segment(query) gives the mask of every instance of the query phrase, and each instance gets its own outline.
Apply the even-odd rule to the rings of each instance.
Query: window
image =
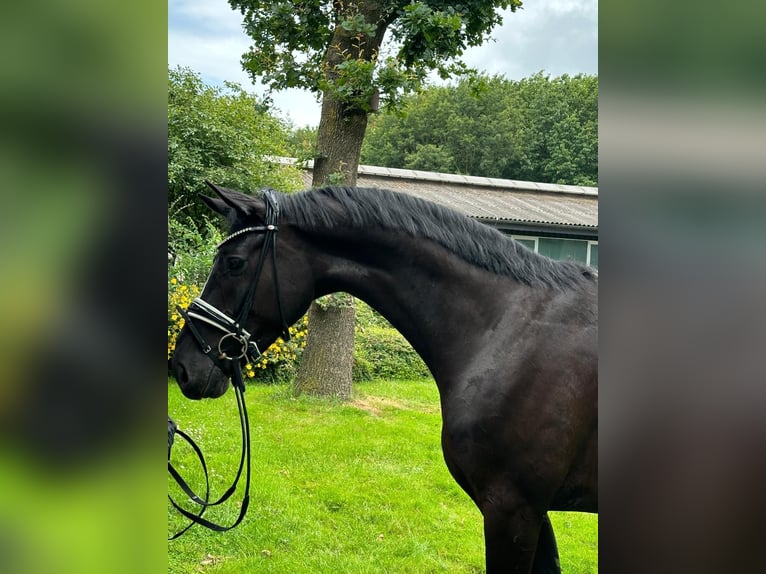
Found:
[[[588,242],[581,240],[575,240],[548,238],[539,238],[538,243],[538,253],[549,257],[553,259],[579,261],[586,264],[588,260]]]
[[[598,242],[592,241],[588,241],[588,259],[587,263],[592,266],[598,269]]]
[[[513,239],[535,252],[557,260],[571,260],[580,262],[598,268],[598,241],[592,241],[528,236],[516,235],[512,235]]]
[[[513,239],[525,246],[533,251],[537,252],[538,242],[538,238],[529,236],[520,236],[512,235]]]

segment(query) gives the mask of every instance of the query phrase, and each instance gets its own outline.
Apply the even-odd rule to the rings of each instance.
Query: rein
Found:
[[[276,237],[279,208],[274,192],[268,189],[264,194],[266,207],[265,225],[247,227],[229,235],[220,242],[217,249],[226,243],[246,233],[262,233],[266,236],[253,280],[244,299],[236,320],[224,312],[200,298],[195,299],[186,310],[176,307],[202,351],[219,368],[225,372],[225,361],[231,361],[232,368],[231,381],[236,395],[242,434],[242,449],[237,473],[231,485],[217,501],[209,502],[210,488],[208,472],[205,459],[199,446],[168,417],[168,469],[170,474],[186,495],[201,508],[196,514],[183,508],[168,494],[169,501],[176,510],[191,521],[188,525],[167,539],[174,540],[196,524],[218,532],[230,530],[241,522],[249,506],[251,474],[251,456],[249,422],[244,397],[245,387],[241,371],[242,360],[256,362],[262,353],[243,325],[253,306],[255,294],[268,253],[271,253],[275,291],[282,328],[282,336],[285,341],[290,339],[288,326],[285,320],[281,302],[276,262]],[[197,455],[205,477],[205,495],[199,497],[170,462],[170,452],[175,434],[189,443]],[[204,511],[209,507],[218,505],[229,499],[236,489],[245,468],[245,493],[237,519],[230,525],[224,526],[203,518]],[[206,341],[195,324],[195,320],[206,324],[224,333],[216,346],[217,353],[213,353],[213,346]]]
[[[191,521],[185,527],[168,538],[169,541],[178,538],[191,528],[194,524],[198,524],[211,530],[221,532],[229,530],[237,526],[242,520],[249,506],[250,497],[251,467],[249,424],[244,398],[244,385],[242,381],[241,370],[237,364],[232,380],[236,395],[242,433],[242,449],[238,471],[231,485],[221,497],[215,502],[209,502],[210,489],[209,476],[205,459],[201,450],[191,437],[176,427],[174,422],[169,418],[169,456],[172,443],[172,435],[181,436],[194,450],[202,467],[205,478],[205,492],[204,497],[198,496],[168,460],[168,467],[169,473],[184,492],[192,501],[200,506],[200,510],[196,514],[183,508],[169,494],[168,497],[173,507]],[[231,525],[226,526],[215,523],[202,517],[207,507],[216,506],[228,500],[235,491],[242,474],[243,467],[246,471],[245,492],[238,517]]]

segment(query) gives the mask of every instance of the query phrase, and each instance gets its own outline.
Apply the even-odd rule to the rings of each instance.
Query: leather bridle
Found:
[[[249,358],[252,363],[262,354],[255,341],[251,341],[251,334],[245,330],[243,324],[252,309],[255,294],[266,259],[271,254],[276,299],[281,322],[283,340],[287,341],[290,337],[281,302],[276,260],[276,235],[278,228],[279,207],[273,190],[265,190],[264,197],[266,208],[264,225],[246,227],[231,234],[222,240],[216,248],[220,249],[225,244],[247,233],[264,233],[264,242],[254,276],[236,319],[200,298],[195,298],[186,310],[178,309],[203,352],[218,366],[222,368],[222,361],[229,360],[236,364],[244,358]],[[224,333],[215,350],[204,338],[192,319],[203,322]]]
[[[177,308],[202,351],[219,368],[225,373],[225,361],[230,361],[232,385],[236,395],[242,433],[242,448],[239,466],[234,482],[216,502],[209,502],[209,480],[206,462],[201,450],[187,434],[179,430],[173,421],[168,416],[168,459],[174,435],[180,436],[191,445],[198,457],[205,476],[205,497],[197,495],[168,460],[168,471],[188,497],[200,507],[199,512],[193,513],[183,508],[168,494],[169,499],[174,508],[191,521],[187,526],[168,538],[172,540],[179,537],[195,524],[220,532],[232,529],[242,521],[249,504],[250,476],[250,442],[249,421],[243,395],[245,388],[241,370],[243,361],[257,362],[262,353],[252,336],[243,326],[252,308],[256,291],[267,257],[271,256],[275,291],[282,329],[282,337],[286,342],[290,337],[281,302],[276,261],[276,234],[278,230],[279,206],[273,190],[266,190],[264,194],[265,210],[264,225],[246,227],[230,234],[219,243],[218,250],[225,244],[247,233],[264,233],[264,241],[254,276],[236,319],[200,298],[194,299],[187,309]],[[202,517],[206,509],[226,501],[236,490],[243,468],[246,474],[245,493],[238,517],[232,525],[224,526],[210,521]],[[199,321],[224,333],[215,348],[205,340],[194,321]]]

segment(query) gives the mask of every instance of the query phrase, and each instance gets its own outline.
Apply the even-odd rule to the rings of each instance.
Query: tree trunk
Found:
[[[326,298],[321,308],[316,302],[309,308],[309,333],[295,382],[295,392],[347,399],[351,398],[355,314],[352,296]],[[322,109],[317,137],[317,153],[314,163],[312,185],[316,187],[329,184],[356,185],[360,153],[366,130],[370,107],[340,101],[330,89],[323,93]],[[338,25],[325,57],[326,77],[331,83],[337,76],[337,66],[349,56],[369,60],[376,58],[386,27],[380,25],[375,36],[362,39]],[[364,15],[368,22],[379,22],[381,6],[372,2],[372,12]]]
[[[354,309],[351,304],[331,305],[324,307],[314,302],[310,310],[308,338],[295,384],[295,395],[303,393],[330,397],[346,400],[351,399],[352,389],[351,378],[353,359],[354,331]]]
[[[367,113],[359,110],[348,110],[330,94],[325,94],[323,98],[322,110],[317,137],[317,156],[314,162],[312,184],[315,188],[330,183],[354,186],[356,182],[361,148],[367,125]]]
[[[324,299],[322,307],[314,301],[309,310],[309,328],[307,342],[296,377],[294,392],[339,398],[349,400],[352,394],[352,377],[355,311],[352,296],[346,295],[342,297],[331,296]],[[312,186],[318,187],[332,182],[355,186],[362,141],[366,130],[367,115],[359,112],[350,114],[345,111],[344,106],[325,93],[317,140],[318,155],[314,164]]]

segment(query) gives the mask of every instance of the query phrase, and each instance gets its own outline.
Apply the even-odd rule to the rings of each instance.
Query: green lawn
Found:
[[[483,543],[481,514],[448,474],[440,449],[440,418],[437,389],[431,380],[399,382],[375,382],[356,385],[356,400],[348,405],[307,398],[291,399],[285,387],[250,385],[245,393],[251,422],[253,475],[250,509],[242,525],[222,535],[196,526],[180,539],[167,543],[170,574],[209,572],[222,573],[325,573],[374,574],[483,573]],[[233,392],[217,400],[186,401],[171,381],[168,395],[169,413],[201,446],[211,469],[214,496],[222,494],[235,473],[241,444]],[[597,516],[573,513],[551,513],[558,542],[564,574],[597,572]],[[174,462],[184,476],[199,477],[193,453],[180,442],[174,450]],[[229,523],[237,516],[240,492],[220,510],[212,510],[205,516]],[[174,531],[184,524],[168,505],[169,527]]]

